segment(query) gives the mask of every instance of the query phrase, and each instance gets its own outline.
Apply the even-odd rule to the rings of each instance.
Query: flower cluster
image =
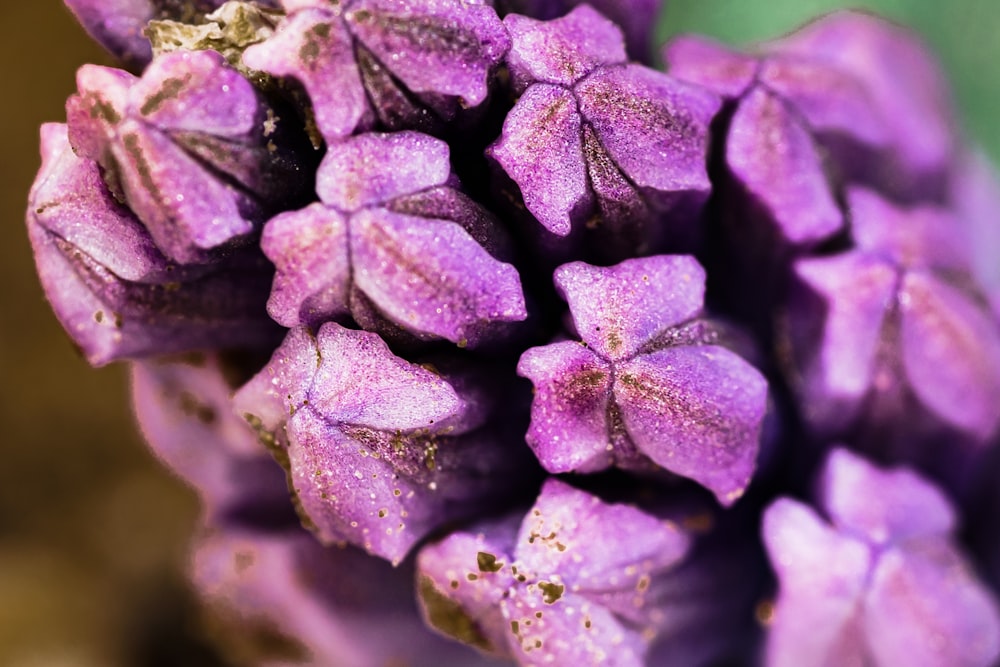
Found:
[[[235,624],[240,663],[338,665],[656,665],[995,665],[1000,658],[1000,537],[989,511],[1000,504],[1000,224],[1000,189],[986,161],[964,145],[938,68],[912,34],[872,15],[840,12],[744,53],[694,35],[667,44],[665,72],[650,66],[655,0],[495,0],[65,0],[80,22],[128,68],[83,66],[64,123],[42,126],[42,166],[29,195],[27,223],[42,285],[68,335],[92,364],[129,361],[138,423],[157,456],[201,494],[204,510],[189,576],[223,624]]]

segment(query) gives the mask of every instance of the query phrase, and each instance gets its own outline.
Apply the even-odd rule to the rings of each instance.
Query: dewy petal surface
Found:
[[[514,42],[507,59],[515,87],[522,90],[531,83],[549,83],[569,87],[598,67],[604,65],[625,63],[627,59],[622,33],[616,25],[585,3],[577,7],[561,18],[549,21],[541,21],[514,14],[505,17],[504,22]]]
[[[783,100],[761,88],[754,88],[741,102],[732,120],[726,147],[726,161],[735,176],[755,199],[761,203],[776,223],[784,238],[793,245],[812,245],[834,234],[843,224],[842,215],[832,196],[818,148],[808,130]]]
[[[715,346],[690,346],[669,348],[638,356],[618,366],[614,392],[626,428],[639,450],[670,471],[694,479],[714,492],[724,505],[729,505],[741,496],[749,482],[756,464],[761,425],[766,407],[767,383],[756,369],[727,349]]]
[[[558,236],[567,236],[576,222],[586,213],[593,201],[588,187],[581,135],[581,120],[574,95],[563,87],[536,83],[527,90],[506,118],[500,138],[490,149],[490,154],[519,186],[526,208],[550,232]]]
[[[572,471],[589,472],[603,469],[614,461],[614,453],[608,451],[609,435],[608,411],[613,377],[610,366],[585,346],[575,341],[565,341],[526,350],[518,363],[518,374],[531,380],[535,387],[531,415],[531,423],[526,438],[544,468],[550,472],[557,473]]]
[[[597,267],[579,262],[563,265],[554,273],[554,282],[569,305],[577,332],[589,347],[607,360],[628,359],[667,330],[693,318],[701,312],[704,296],[705,271],[692,256],[657,256],[649,258],[627,260],[611,267]]]

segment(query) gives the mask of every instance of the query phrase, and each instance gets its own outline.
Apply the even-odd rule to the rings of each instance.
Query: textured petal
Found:
[[[248,218],[259,218],[261,213],[256,204],[243,192],[215,177],[161,132],[127,119],[118,128],[120,141],[111,145],[124,191],[131,207],[150,232],[160,249],[170,257],[182,263],[205,261],[207,251],[253,231],[254,225]]]
[[[772,565],[777,573],[780,585],[779,598],[768,637],[767,660],[768,667],[829,667],[866,664],[867,651],[859,630],[864,587],[872,565],[870,552],[866,546],[827,527],[811,509],[793,500],[781,498],[765,511],[763,522],[763,537]]]
[[[487,4],[470,3],[459,0],[439,0],[435,2],[406,2],[402,0],[359,0],[344,14],[353,35],[383,63],[401,83],[414,93],[429,93],[460,97],[468,107],[478,106],[487,96],[489,75],[510,47],[510,39],[492,7]]]
[[[590,209],[591,203],[581,137],[581,121],[573,93],[560,87],[538,84],[530,87],[520,98],[505,120],[501,137],[489,149],[490,154],[519,187],[526,207],[547,230],[558,236],[567,236],[575,223],[580,222]]]
[[[300,81],[308,93],[313,106],[317,127],[325,139],[331,143],[348,136],[357,129],[365,129],[372,123],[372,115],[354,56],[353,41],[338,12],[331,9],[304,8],[292,13],[279,27],[277,33],[263,43],[252,46],[244,52],[243,61],[248,67],[275,75],[294,77]]]
[[[955,217],[946,209],[930,205],[901,209],[872,191],[856,187],[848,190],[847,197],[851,218],[851,230],[858,246],[864,250],[884,256],[901,267],[912,268],[928,267],[963,272],[969,270],[970,262],[968,240]]]
[[[709,125],[719,108],[721,102],[714,94],[639,65],[600,68],[575,87],[582,116],[592,125],[599,140],[625,175],[640,188],[657,193],[692,191],[706,195],[710,189],[707,170]]]
[[[515,88],[521,91],[531,83],[539,82],[570,86],[601,65],[620,64],[627,61],[622,33],[616,25],[588,5],[580,5],[561,18],[547,21],[539,21],[515,14],[507,16],[503,21],[512,36],[512,46],[508,61]]]
[[[149,40],[144,37],[142,32],[148,21],[154,18],[155,6],[152,0],[65,0],[65,4],[76,17],[87,33],[105,48],[113,55],[132,65],[143,65],[151,59],[152,52]]]
[[[930,274],[921,272],[910,272],[905,275],[899,296],[902,323],[901,330],[902,355],[906,373],[912,389],[924,405],[947,422],[984,440],[990,439],[1000,425],[1000,328],[987,311],[962,292]]]
[[[755,467],[767,397],[767,383],[757,370],[729,350],[714,346],[672,347],[640,356],[617,366],[614,392],[626,429],[638,448],[655,462],[672,472],[695,480],[712,490],[723,504],[729,505],[743,494]]]
[[[530,425],[526,438],[543,467],[550,472],[591,472],[605,468],[614,460],[614,453],[607,450],[610,445],[608,415],[612,376],[610,366],[581,343],[568,341],[529,349],[522,355],[517,368],[518,374],[531,380],[534,386]]]
[[[883,118],[881,111],[874,103],[868,90],[855,78],[837,68],[803,59],[781,58],[772,58],[764,61],[758,75],[760,82],[789,102],[805,119],[812,130],[818,133],[840,133],[870,145],[883,146],[890,141],[889,119]]]
[[[129,116],[139,118],[163,130],[174,131],[191,131],[220,137],[239,138],[252,133],[262,119],[256,92],[251,84],[235,69],[229,66],[221,55],[213,51],[177,51],[157,57],[145,71],[142,78],[129,90]]]
[[[726,146],[726,161],[733,173],[753,198],[763,206],[785,240],[794,245],[813,245],[837,232],[843,224],[841,213],[831,193],[819,151],[807,129],[784,101],[758,86],[743,99],[733,117]]]
[[[692,256],[656,256],[627,260],[611,267],[597,267],[578,262],[559,266],[554,275],[555,284],[568,302],[576,329],[585,343],[603,357],[610,360],[628,359],[667,331],[699,314],[703,305],[705,272]]]
[[[926,536],[947,536],[954,530],[956,522],[955,512],[945,495],[924,478],[906,468],[882,469],[846,449],[835,449],[828,457],[820,480],[821,504],[837,528],[845,533],[858,535],[871,544],[899,544],[913,537]]]
[[[807,408],[806,417],[809,422],[835,428],[844,426],[853,418],[875,379],[876,357],[882,339],[885,319],[894,302],[898,278],[896,270],[882,261],[856,254],[848,254],[834,257],[802,260],[794,264],[794,271],[807,290],[822,302],[823,312],[819,320],[812,319],[807,311],[799,309],[794,302],[789,310],[791,343],[795,356],[800,360],[801,388]],[[822,323],[820,332],[816,331],[817,320]]]
[[[508,636],[510,623],[501,615],[500,602],[514,584],[514,576],[511,570],[513,548],[519,521],[513,517],[503,522],[476,525],[477,533],[454,532],[439,542],[425,546],[417,557],[418,580],[417,588],[422,614],[430,626],[443,634],[479,649],[501,656],[509,655]]]
[[[871,577],[871,588],[866,599],[864,626],[874,662],[879,665],[907,664],[916,667],[986,667],[995,663],[1000,654],[1000,612],[995,598],[984,584],[975,577],[969,565],[953,548],[938,540],[926,539],[883,553]]]
[[[453,222],[395,214],[383,208],[356,213],[351,220],[351,251],[355,285],[392,321],[407,329],[444,338],[458,344],[475,346],[481,337],[483,327],[491,324],[524,320],[527,316],[519,275],[513,266],[496,260],[463,229]]]
[[[663,50],[668,73],[674,78],[702,86],[725,98],[732,99],[740,97],[752,84],[758,68],[758,59],[736,51],[703,36],[694,34],[679,36],[671,41]]]
[[[284,326],[293,327],[301,324],[315,326],[349,312],[350,262],[348,254],[348,226],[343,216],[334,210],[317,203],[299,211],[284,213],[272,219],[265,225],[261,240],[261,248],[277,269],[267,309],[272,318]]]
[[[138,79],[130,73],[118,69],[88,64],[83,66],[77,71],[76,80],[78,93],[67,100],[67,120],[69,128],[69,137],[75,151],[82,156],[100,162],[106,159],[109,143],[115,135],[115,127],[125,115],[128,104],[129,89]]]
[[[443,429],[448,420],[459,416],[465,405],[447,381],[431,371],[396,357],[376,334],[346,329],[333,323],[327,323],[320,328],[317,338],[321,362],[309,394],[309,404],[319,415],[334,422],[397,432],[428,428]]]
[[[388,134],[372,133],[360,135],[330,146],[317,175],[317,191],[323,202],[344,212],[355,211],[363,207],[381,204],[395,198],[445,184],[450,174],[449,153],[447,144],[440,140],[415,132],[401,132]]]

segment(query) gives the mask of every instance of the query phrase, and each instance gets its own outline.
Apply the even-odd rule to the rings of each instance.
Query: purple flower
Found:
[[[619,666],[640,665],[667,612],[652,604],[662,576],[685,558],[691,540],[677,526],[631,506],[605,503],[598,498],[551,478],[546,482],[535,505],[522,517],[478,526],[475,532],[457,532],[421,551],[418,558],[418,587],[423,613],[433,627],[485,651],[513,658],[523,665],[551,664],[568,665],[610,664]]]
[[[780,593],[769,633],[767,663],[770,667],[861,664],[883,667],[899,665],[986,667],[1000,657],[1000,616],[995,598],[978,579],[954,542],[955,513],[945,496],[924,479],[906,469],[881,469],[844,450],[835,450],[825,464],[820,487],[820,505],[830,519],[828,524],[809,507],[792,499],[780,498],[764,513],[764,539],[780,582]]]
[[[509,39],[492,6],[458,0],[351,0],[333,3],[323,0],[282,0],[288,16],[271,39],[246,51],[244,61],[248,67],[275,75],[296,78],[308,92],[319,131],[330,144],[356,132],[375,128],[432,130],[454,117],[461,107],[478,107],[488,96],[490,76],[509,47]]]
[[[867,189],[849,189],[847,199],[856,247],[843,253],[799,260],[794,266],[795,283],[786,307],[787,340],[794,366],[791,371],[806,420],[813,430],[827,438],[852,436],[891,448],[905,447],[893,457],[921,461],[920,443],[946,435],[941,456],[954,459],[961,441],[986,444],[1000,427],[1000,329],[970,274],[970,259],[961,224],[949,211],[934,206],[896,207]]]
[[[309,179],[301,171],[304,163],[290,151],[270,141],[277,121],[251,84],[214,51],[169,53],[153,61],[140,80],[123,71],[91,65],[82,66],[77,77],[79,93],[67,102],[71,143],[78,153],[98,162],[105,171],[105,178],[118,197],[125,199],[165,255],[180,263],[209,262],[221,248],[246,243],[273,208],[296,201]]]
[[[273,666],[288,665],[375,667],[402,663],[416,667],[472,667],[497,665],[462,646],[443,640],[427,630],[418,616],[412,593],[412,565],[396,568],[353,548],[323,548],[305,531],[263,532],[229,524],[198,539],[191,562],[192,579],[223,627],[228,624],[237,644],[261,647],[249,655],[235,654],[248,664]],[[254,643],[254,634],[260,634],[263,640]]]
[[[630,59],[649,63],[652,55],[652,42],[662,4],[661,0],[589,0],[588,4],[619,26],[625,35]],[[498,0],[497,5],[503,14],[512,13],[547,21],[561,17],[577,5],[583,4],[582,0]]]
[[[293,329],[266,367],[236,395],[235,404],[240,413],[286,450],[293,493],[304,517],[323,542],[349,542],[397,564],[420,538],[449,521],[473,515],[512,495],[525,477],[522,457],[507,445],[504,429],[489,422],[495,398],[472,364],[450,375],[442,369],[447,360],[428,360],[421,366],[395,356],[375,333],[350,330],[330,322],[320,327],[315,338],[307,329]]]
[[[230,399],[235,388],[226,377],[233,363],[217,355],[195,355],[183,361],[171,360],[146,361],[132,366],[132,391],[134,410],[145,439],[159,459],[197,491],[201,499],[205,523],[210,524],[239,517],[263,522],[290,516],[289,493],[283,472],[246,422],[235,414]]]
[[[705,273],[695,259],[685,256],[657,256],[626,261],[605,269],[581,263],[566,264],[555,271],[555,284],[568,303],[575,329],[583,341],[563,341],[527,350],[521,357],[517,372],[535,383],[535,395],[527,441],[549,472],[595,472],[611,466],[642,470],[659,467],[696,481],[712,490],[726,506],[741,496],[753,473],[766,406],[767,384],[759,372],[736,354],[717,344],[717,333],[701,318]]]
[[[241,252],[210,266],[180,266],[163,256],[144,226],[107,191],[96,163],[76,155],[70,148],[65,125],[47,124],[41,128],[43,164],[30,193],[27,223],[41,282],[55,313],[75,343],[92,364],[99,365],[121,358],[137,358],[190,350],[272,345],[279,335],[262,311],[272,272],[258,253]]]
[[[519,188],[526,208],[548,232],[564,238],[586,226],[601,236],[592,246],[619,257],[655,251],[664,243],[682,245],[693,237],[697,213],[711,189],[706,170],[709,125],[720,104],[714,95],[637,64],[628,64],[621,32],[616,26],[585,4],[560,19],[548,23],[510,14],[504,21],[514,41],[507,61],[514,93],[520,96],[504,123],[502,136],[487,151]]]
[[[491,215],[455,188],[445,142],[413,132],[361,135],[330,147],[317,175],[317,189],[322,202],[272,219],[265,228],[261,247],[278,269],[268,309],[273,318],[284,326],[315,325],[350,313],[364,327],[391,334],[400,328],[419,338],[443,338],[463,346],[473,346],[510,328],[509,323],[527,318],[518,270],[494,257],[509,255],[506,238]]]

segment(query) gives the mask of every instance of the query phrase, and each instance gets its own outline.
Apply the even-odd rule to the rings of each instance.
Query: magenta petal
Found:
[[[404,558],[412,546],[428,532],[451,517],[443,514],[440,505],[441,494],[427,484],[398,474],[389,463],[375,456],[359,441],[322,419],[313,410],[305,409],[296,413],[288,423],[290,478],[298,502],[320,540],[326,543],[350,542],[373,554],[397,564]]]
[[[790,308],[791,340],[797,355],[803,359],[802,392],[811,408],[807,418],[812,422],[830,426],[847,424],[856,413],[874,378],[876,357],[885,319],[894,302],[898,279],[896,270],[881,260],[851,254],[836,257],[807,259],[797,262],[793,268],[808,290],[813,291],[824,303],[825,318],[819,339],[815,333],[815,323],[806,318],[797,318],[796,308]]]
[[[707,173],[709,126],[721,103],[714,94],[640,65],[628,65],[621,67],[606,67],[598,70],[576,86],[582,116],[590,123],[605,149],[626,176],[640,189],[663,193],[692,191],[707,195],[711,187]]]
[[[338,12],[326,7],[319,9],[306,8],[292,13],[279,27],[277,33],[264,42],[250,47],[244,52],[243,61],[248,67],[280,76],[289,76],[300,80],[311,98],[317,126],[324,138],[331,142],[348,136],[357,129],[371,124],[373,118],[354,56],[353,41]]]
[[[608,413],[612,376],[610,365],[582,344],[573,340],[529,349],[522,355],[517,368],[518,374],[532,381],[534,388],[530,425],[526,438],[544,468],[550,472],[593,472],[607,467],[614,459],[614,453],[608,451],[609,441]]]
[[[922,403],[944,420],[985,440],[995,434],[1000,423],[1000,332],[994,319],[963,292],[928,273],[912,271],[906,274],[900,291],[902,356],[910,386]]]
[[[440,0],[436,2],[402,2],[398,0],[359,0],[345,12],[345,20],[350,24],[353,35],[383,63],[410,91],[458,97],[469,107],[478,106],[487,96],[489,75],[510,47],[510,39],[491,5],[453,0]]]
[[[458,419],[467,406],[447,381],[431,371],[395,356],[377,334],[347,329],[331,323],[321,326],[317,339],[321,361],[308,396],[310,407],[331,422],[399,432],[432,427],[436,430],[447,428],[448,424]]]
[[[104,47],[113,55],[131,65],[142,65],[149,61],[152,56],[151,44],[142,33],[149,20],[153,19],[156,8],[152,0],[64,0],[64,4],[73,13],[89,35]]]
[[[501,608],[511,627],[510,645],[515,658],[522,665],[606,665],[610,667],[643,667],[647,643],[636,630],[628,626],[607,609],[575,594],[566,593],[555,607],[546,604],[544,590],[529,586],[515,591],[510,597],[501,601]]]
[[[350,262],[349,264],[347,224],[343,215],[316,202],[303,210],[280,214],[265,225],[261,240],[261,248],[277,269],[267,307],[272,319],[287,327],[293,327],[301,324],[315,326],[349,312]]]
[[[70,142],[81,156],[100,162],[106,158],[109,143],[115,134],[115,127],[125,115],[128,104],[129,90],[138,80],[134,75],[119,69],[87,64],[80,67],[76,75],[76,83],[80,94],[69,98],[67,102],[67,118]]]
[[[868,547],[827,527],[810,508],[790,499],[779,499],[768,508],[763,518],[763,537],[772,562],[781,583],[779,598],[768,637],[767,660],[768,667],[802,667],[808,665],[846,665],[865,664],[866,648],[859,623],[865,584],[872,564]]]
[[[723,504],[730,505],[743,494],[755,467],[762,421],[766,407],[767,383],[757,370],[729,350],[714,346],[672,347],[640,356],[617,366],[614,392],[626,429],[640,451],[671,472],[694,479],[713,491]]]
[[[621,29],[587,4],[578,6],[561,18],[549,21],[540,21],[515,14],[509,15],[503,20],[514,42],[507,61],[515,87],[521,92],[528,84],[538,82],[570,86],[599,66],[624,63],[628,59]]]
[[[221,55],[213,51],[179,51],[156,58],[148,67],[141,78],[129,91],[129,116],[138,117],[163,130],[196,132],[208,135],[238,139],[254,132],[262,119],[256,93],[252,85],[235,69],[229,66]]]
[[[891,119],[883,118],[870,93],[856,78],[834,67],[804,59],[771,58],[764,61],[758,75],[760,82],[785,99],[803,116],[812,130],[817,133],[834,133],[843,134],[876,147],[883,147],[891,141],[889,125]]]
[[[118,128],[121,141],[112,144],[112,151],[119,169],[119,176],[130,205],[164,253],[182,263],[204,261],[207,251],[236,237],[246,235],[253,231],[253,224],[246,219],[241,209],[251,212],[257,207],[244,192],[216,178],[165,135],[134,121],[126,120]]]
[[[451,222],[396,214],[384,209],[359,212],[352,217],[351,251],[355,285],[390,319],[410,330],[434,335],[462,345],[477,345],[483,326],[493,323],[519,321],[527,317],[519,275],[514,266],[495,260],[460,226]]]
[[[674,78],[702,86],[725,98],[733,99],[741,96],[752,84],[758,68],[758,59],[741,53],[700,35],[683,35],[671,41],[663,50],[668,73]]]
[[[881,665],[897,665],[904,656],[907,664],[916,667],[984,667],[994,664],[1000,655],[1000,610],[995,599],[973,573],[970,566],[954,548],[938,540],[926,539],[910,542],[903,548],[890,550],[881,556],[871,576],[871,587],[866,598],[864,625],[874,663]]]
[[[577,332],[588,346],[606,359],[617,360],[630,358],[643,346],[649,344],[669,329],[683,323],[699,314],[703,305],[705,273],[697,260],[688,256],[655,256],[628,260],[611,267],[597,267],[578,262],[564,265],[555,270],[554,279],[557,287],[567,300]]]
[[[734,175],[774,220],[783,237],[793,245],[813,245],[837,232],[842,227],[842,215],[832,196],[818,148],[806,128],[785,102],[758,86],[742,100],[733,118],[726,146],[726,160]]]
[[[329,147],[317,176],[317,191],[323,202],[345,212],[353,212],[363,207],[381,204],[398,197],[445,184],[450,174],[449,149],[445,142],[420,133],[407,131],[387,134],[369,133],[354,137]]]
[[[822,505],[837,528],[846,533],[860,534],[868,542],[874,544],[894,544],[924,535],[948,535],[954,530],[956,521],[955,513],[944,494],[922,477],[906,468],[883,470],[846,449],[835,449],[827,458],[820,484]]]
[[[562,87],[539,84],[530,87],[507,116],[501,137],[489,149],[490,153],[521,190],[525,206],[548,231],[558,236],[567,236],[576,222],[589,211],[592,197],[589,191],[581,135],[581,121],[573,94]]]
[[[678,564],[688,553],[691,539],[673,523],[661,520],[634,507],[621,504],[609,504],[551,477],[545,484],[532,510],[526,515],[518,536],[514,554],[528,571],[543,577],[550,573],[558,573],[562,581],[569,582],[572,592],[636,623],[647,622],[646,596],[652,576]]]

